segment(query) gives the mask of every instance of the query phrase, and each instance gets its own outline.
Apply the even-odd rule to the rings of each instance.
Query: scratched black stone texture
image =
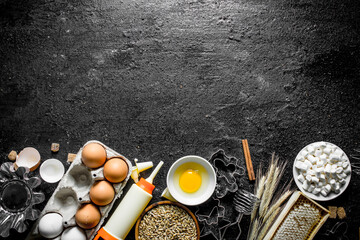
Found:
[[[290,162],[283,180],[292,178],[291,168],[293,160],[300,149],[311,142],[322,140],[338,144],[350,157],[359,149],[360,111],[360,3],[356,0],[297,0],[229,0],[225,1],[213,0],[167,0],[108,0],[0,0],[0,146],[1,162],[7,161],[7,154],[13,149],[18,151],[27,146],[37,147],[44,160],[53,157],[60,159],[68,169],[66,158],[68,152],[76,153],[85,142],[92,139],[100,141],[131,159],[136,157],[142,161],[166,161],[155,181],[157,187],[152,202],[159,201],[161,192],[165,188],[167,170],[175,160],[184,155],[195,154],[208,158],[220,148],[244,162],[241,139],[248,139],[255,169],[262,162],[265,168],[272,152],[276,152],[282,161]],[[335,200],[321,203],[325,205],[344,206],[347,213],[346,220],[328,220],[314,239],[344,239],[342,227],[333,235],[325,235],[338,221],[348,224],[347,239],[358,239],[360,222],[359,197],[359,176],[353,172],[351,183],[342,196]],[[43,191],[48,199],[57,185],[44,183],[36,190]],[[246,239],[249,217],[243,217],[241,239]],[[60,152],[54,155],[50,152],[51,142],[60,142]],[[9,239],[23,239],[27,233],[21,234],[12,231]],[[133,230],[127,239],[135,239]],[[254,184],[249,182],[248,189],[252,190]],[[44,208],[45,202],[37,207]]]

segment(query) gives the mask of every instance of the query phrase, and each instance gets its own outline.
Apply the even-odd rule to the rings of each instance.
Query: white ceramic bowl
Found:
[[[216,174],[214,169],[210,163],[205,159],[198,156],[191,155],[180,158],[175,162],[170,168],[167,175],[167,186],[170,193],[177,201],[183,204],[191,206],[198,205],[204,202],[209,199],[212,195],[215,189],[216,183]],[[193,165],[198,166],[199,164],[201,169],[198,169],[202,179],[200,189],[193,193],[189,193],[185,192],[180,188],[179,183],[179,171],[183,168],[188,168],[185,166],[191,166]]]
[[[310,145],[314,146],[314,144],[324,143],[328,145],[328,146],[332,146],[337,148],[341,150],[349,163],[349,167],[351,171],[351,165],[349,159],[343,150],[334,144],[327,142],[316,142],[310,144],[306,146],[299,152],[294,161],[293,168],[293,177],[296,184],[301,191],[307,196],[315,200],[320,201],[326,201],[334,199],[343,193],[346,189],[350,182],[351,176],[351,172],[345,179],[345,184],[340,187],[340,192],[338,193],[333,192],[335,191],[331,191],[327,196],[323,196],[321,193],[317,194],[314,194],[303,189],[302,184],[298,179],[299,174],[301,174],[299,170],[295,167],[295,164],[297,160],[301,155],[302,151],[307,150]]]

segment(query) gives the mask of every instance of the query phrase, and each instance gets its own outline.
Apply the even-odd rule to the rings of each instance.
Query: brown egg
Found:
[[[104,206],[108,204],[114,199],[115,193],[113,186],[108,181],[104,180],[102,181],[98,181],[94,183],[90,190],[90,198],[95,204],[100,206]]]
[[[128,173],[128,166],[126,162],[123,159],[119,158],[113,158],[109,160],[108,160],[104,166],[103,172],[106,179],[111,182],[114,183],[118,183],[123,181],[126,177]]]
[[[106,159],[106,151],[104,147],[97,143],[89,143],[83,148],[82,153],[82,161],[87,167],[92,168],[97,168],[101,166],[105,163]]]
[[[94,205],[90,203],[91,204],[87,204],[83,205],[80,207],[75,215],[75,218],[76,222],[81,228],[86,229],[90,229],[96,226],[99,222],[101,217],[99,209]]]

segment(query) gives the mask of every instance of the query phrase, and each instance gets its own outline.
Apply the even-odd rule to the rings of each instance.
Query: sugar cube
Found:
[[[316,158],[314,156],[310,155],[309,154],[307,158],[311,163],[313,166],[316,162]]]
[[[307,165],[304,163],[300,161],[296,161],[295,166],[296,168],[300,170],[305,171],[307,170]]]
[[[321,175],[321,174],[324,170],[324,168],[322,167],[318,168],[316,168],[315,171],[316,176],[319,178]]]
[[[51,151],[54,152],[58,152],[60,147],[60,144],[58,143],[52,143],[51,146]]]
[[[67,162],[68,162],[72,163],[75,159],[77,155],[72,153],[68,153]]]
[[[336,182],[335,179],[331,179],[329,183],[330,184],[332,189],[335,189]]]
[[[328,164],[326,165],[324,170],[325,174],[329,175],[331,170],[331,165]]]
[[[15,161],[17,157],[17,152],[13,150],[8,154],[8,159],[12,161]]]
[[[339,193],[340,191],[340,183],[337,182],[335,185],[335,188],[334,189],[335,193]]]
[[[329,193],[324,190],[321,190],[320,194],[321,193],[325,198],[328,194]]]
[[[324,165],[324,161],[321,160],[317,162],[317,167],[323,167]]]
[[[314,175],[316,174],[314,170],[310,169],[311,170],[308,170],[307,174],[312,176],[316,176]]]
[[[308,190],[310,186],[310,182],[307,180],[305,180],[302,185],[302,187],[304,190]]]
[[[296,160],[297,161],[301,161],[302,163],[305,159],[304,156],[301,156],[301,155],[297,157]]]
[[[347,177],[346,173],[343,172],[337,175],[337,176],[342,179],[345,179]]]
[[[310,153],[314,153],[315,152],[315,148],[311,145],[307,147],[307,151]]]
[[[303,175],[301,174],[297,176],[297,178],[302,184],[305,180],[305,179]]]
[[[305,177],[307,181],[311,182],[310,181],[312,180],[312,176],[309,174],[307,175],[305,176],[307,177]]]
[[[320,182],[319,181],[319,178],[315,177],[312,177],[311,180],[311,182],[316,183]]]
[[[340,157],[337,155],[333,153],[332,154],[331,153],[329,157],[330,161],[330,162],[334,163],[340,160]]]
[[[337,210],[337,214],[339,218],[340,219],[344,219],[346,217],[346,213],[343,207],[339,207]]]
[[[341,174],[339,173],[343,172],[343,168],[341,167],[337,167],[336,170],[336,174]]]
[[[309,167],[307,168],[311,168],[313,166],[311,162],[309,160],[305,159],[304,163]]]
[[[335,148],[334,154],[340,157],[343,155],[343,151],[338,148],[336,150]]]
[[[335,219],[337,215],[336,213],[337,211],[337,207],[335,206],[329,206],[328,209],[329,207],[330,214],[329,218]]]
[[[326,154],[329,155],[330,155],[331,151],[331,148],[327,147],[322,151]]]
[[[323,188],[323,190],[328,191],[326,192],[330,192],[331,188],[330,184],[326,184]]]
[[[302,150],[300,153],[300,155],[304,156],[303,157],[307,156],[308,152],[306,150]]]
[[[315,190],[312,191],[312,193],[316,195],[317,194],[321,191],[321,189],[317,187],[313,189]]]
[[[327,156],[326,154],[321,154],[323,155],[320,155],[319,159],[320,157],[320,161],[321,160],[325,162],[326,162]]]
[[[326,178],[325,174],[321,173],[323,174],[320,174],[319,180],[323,182],[327,181],[326,180]]]
[[[322,154],[322,150],[320,149],[316,149],[314,154],[317,158],[318,157]]]

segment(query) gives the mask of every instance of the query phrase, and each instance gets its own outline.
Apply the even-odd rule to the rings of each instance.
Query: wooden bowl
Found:
[[[195,216],[188,208],[181,204],[176,202],[168,201],[161,201],[151,205],[145,209],[138,219],[136,223],[135,230],[135,239],[138,240],[139,238],[139,225],[142,219],[147,212],[156,207],[159,205],[174,205],[179,207],[185,210],[191,217],[194,220],[196,228],[197,234],[197,240],[201,239],[200,238],[200,231],[198,222]]]

